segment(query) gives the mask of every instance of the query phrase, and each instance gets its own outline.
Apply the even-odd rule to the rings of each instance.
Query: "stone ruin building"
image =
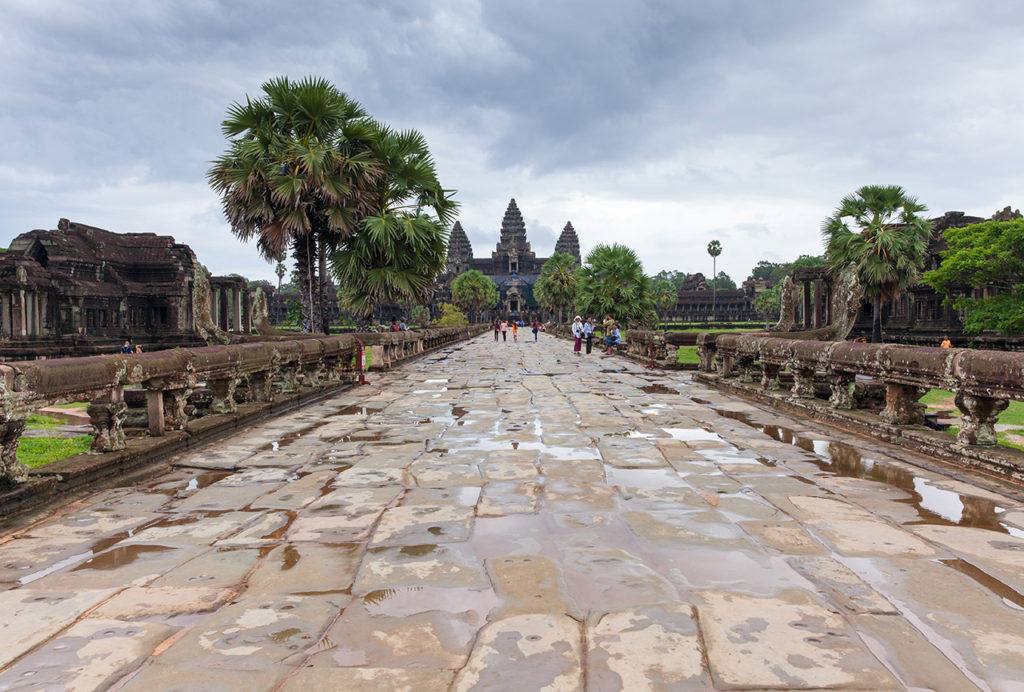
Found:
[[[61,219],[56,230],[34,230],[17,236],[5,252],[0,253],[0,359],[7,360],[114,352],[127,339],[148,349],[205,344],[195,324],[194,295],[197,271],[203,271],[191,249],[171,238],[150,233],[118,233]],[[226,332],[247,333],[251,326],[250,303],[246,280],[239,277],[211,277],[208,281],[211,293],[210,309],[213,324]]]
[[[934,347],[947,337],[957,346],[966,345],[968,338],[963,335],[963,326],[958,312],[927,284],[920,282],[896,299],[883,304],[882,325],[885,341]],[[833,279],[825,267],[799,268],[791,274],[795,298],[792,303],[801,317],[792,321],[795,330],[819,329],[833,323]],[[1022,218],[1020,212],[1007,207],[988,218],[969,216],[961,211],[951,211],[931,220],[933,230],[922,272],[937,268],[941,262],[941,254],[948,246],[943,235],[945,230],[993,220],[1004,221]],[[870,301],[862,300],[849,335],[854,338],[870,338],[872,330],[872,309]],[[1020,337],[982,336],[969,337],[975,345],[1011,350],[1024,348]],[[993,289],[964,285],[953,292],[978,297]]]
[[[477,270],[490,278],[498,287],[500,298],[496,312],[526,319],[540,316],[539,307],[533,296],[533,287],[540,275],[541,267],[549,258],[536,256],[527,240],[525,222],[514,198],[509,203],[501,223],[499,240],[489,258],[474,258],[471,244],[460,222],[456,221],[450,235],[446,269],[439,281],[432,305],[435,309],[440,302],[451,302],[450,286],[455,277],[468,270]],[[573,255],[578,267],[581,263],[579,239],[572,224],[568,221],[556,243],[555,251]]]

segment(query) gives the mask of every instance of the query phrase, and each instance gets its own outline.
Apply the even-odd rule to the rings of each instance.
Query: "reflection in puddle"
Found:
[[[663,428],[663,430],[677,440],[684,441],[697,441],[702,440],[724,442],[720,436],[713,432],[705,430],[701,428]]]
[[[939,560],[944,564],[966,575],[997,595],[1003,602],[1017,610],[1024,610],[1024,595],[970,563],[958,558]]]
[[[608,485],[615,485],[627,488],[654,487],[682,487],[687,485],[675,470],[665,469],[626,469],[609,467],[605,471]]]
[[[897,501],[912,505],[917,511],[919,520],[907,524],[956,525],[990,530],[1017,535],[1023,533],[1001,522],[997,516],[1006,510],[992,501],[943,489],[905,469],[892,466],[865,456],[854,446],[838,441],[814,439],[784,426],[762,424],[752,421],[750,413],[715,409],[719,415],[739,421],[760,430],[774,440],[795,446],[813,454],[807,459],[824,470],[839,476],[880,482],[906,491],[911,498]]]
[[[638,388],[642,391],[649,394],[658,394],[679,395],[679,391],[661,384],[652,384]]]

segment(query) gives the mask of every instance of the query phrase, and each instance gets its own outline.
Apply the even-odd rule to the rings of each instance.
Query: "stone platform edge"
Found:
[[[182,430],[170,430],[160,437],[141,436],[128,439],[126,449],[102,453],[84,452],[31,469],[28,481],[19,485],[0,487],[0,521],[70,499],[90,491],[137,482],[167,471],[173,466],[167,461],[179,453],[198,448],[224,438],[249,425],[287,413],[357,385],[347,380],[324,383],[288,394],[278,394],[269,402],[239,404],[234,413],[212,414],[190,420]],[[414,361],[434,351],[460,343],[456,341],[432,347],[394,364],[401,365]],[[466,339],[478,335],[482,331],[478,328],[468,333]],[[379,372],[379,365],[373,370]]]
[[[827,425],[914,451],[937,460],[936,464],[919,464],[933,471],[949,476],[964,470],[978,472],[979,476],[972,477],[971,481],[1011,495],[1018,500],[1024,500],[1024,452],[1004,446],[981,446],[958,443],[956,438],[947,433],[936,431],[922,425],[895,425],[884,422],[876,413],[860,409],[844,410],[832,408],[826,400],[791,397],[782,392],[767,392],[754,385],[748,385],[732,379],[723,379],[713,373],[697,372],[692,377],[696,381],[786,413],[793,414]],[[1013,488],[1007,489],[1006,482],[1013,483]]]

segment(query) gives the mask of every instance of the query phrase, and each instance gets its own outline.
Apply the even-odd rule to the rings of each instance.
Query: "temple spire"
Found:
[[[578,237],[570,221],[569,220],[566,224],[555,245],[554,252],[572,255],[575,259],[575,263],[577,267],[582,264]]]
[[[456,221],[450,233],[447,254],[447,272],[456,275],[466,271],[472,263],[473,257],[472,247],[467,235],[461,225],[460,221]]]
[[[513,197],[509,203],[502,221],[499,240],[492,255],[492,260],[496,262],[503,272],[510,274],[516,274],[521,273],[528,274],[537,272],[536,257],[526,239],[526,230],[522,215]]]

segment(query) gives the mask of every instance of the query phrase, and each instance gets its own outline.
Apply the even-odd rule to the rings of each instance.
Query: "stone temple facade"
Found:
[[[533,296],[533,286],[539,277],[542,265],[550,258],[536,256],[527,240],[525,224],[515,199],[511,199],[502,220],[499,239],[489,258],[474,258],[471,244],[460,223],[456,222],[450,234],[447,266],[435,294],[434,304],[450,301],[450,284],[460,273],[475,269],[492,279],[499,288],[500,301],[494,312],[504,315],[530,319],[535,316],[540,317],[538,304]],[[565,226],[555,245],[555,251],[570,254],[575,258],[577,267],[581,264],[579,239],[570,221]]]

